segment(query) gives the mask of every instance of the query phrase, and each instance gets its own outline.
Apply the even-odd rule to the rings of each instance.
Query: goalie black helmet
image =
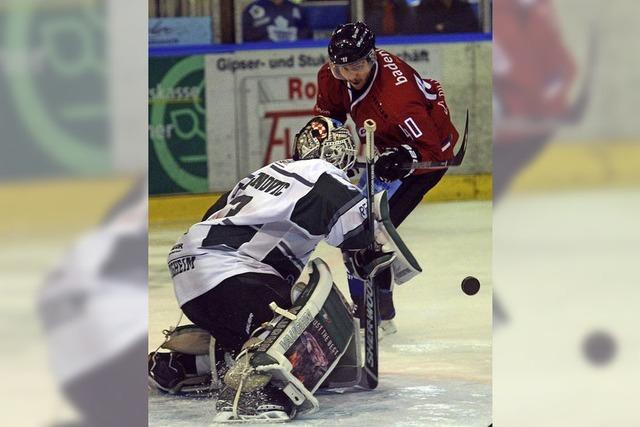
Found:
[[[354,23],[349,23],[338,26],[334,31],[329,42],[328,51],[329,57],[332,63],[338,65],[342,65],[350,63],[366,57],[372,52],[375,47],[375,35],[367,25],[362,22],[356,22]]]

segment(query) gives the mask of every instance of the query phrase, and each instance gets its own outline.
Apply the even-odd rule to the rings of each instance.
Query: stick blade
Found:
[[[465,126],[461,146],[451,163],[452,166],[456,166],[461,164],[466,152],[468,137],[469,110],[467,108],[466,113]]]

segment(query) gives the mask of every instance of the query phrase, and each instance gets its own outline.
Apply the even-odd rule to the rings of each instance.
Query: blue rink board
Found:
[[[149,46],[149,57],[178,56],[182,56],[225,53],[231,53],[256,50],[278,50],[302,48],[314,48],[327,46],[327,40],[299,40],[301,41],[275,43],[269,42],[258,42],[238,44],[218,44],[196,45],[166,46]],[[394,44],[407,44],[405,45],[428,43],[468,43],[490,41],[492,40],[492,33],[462,33],[458,34],[434,35],[399,36],[378,37],[375,44],[379,46]]]

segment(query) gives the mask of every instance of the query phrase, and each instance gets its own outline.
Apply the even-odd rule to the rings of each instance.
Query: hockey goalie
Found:
[[[374,205],[374,231],[366,224],[367,201],[360,190],[349,181],[347,173],[355,164],[356,148],[347,127],[329,118],[316,115],[295,136],[293,159],[274,162],[250,174],[208,209],[201,221],[195,224],[178,240],[169,253],[168,264],[173,281],[175,294],[182,311],[194,324],[166,331],[167,338],[159,350],[149,355],[149,383],[152,388],[171,394],[216,394],[216,421],[283,421],[318,410],[318,402],[314,394],[321,387],[345,387],[357,385],[362,375],[358,331],[352,308],[334,284],[329,268],[321,259],[308,260],[321,239],[342,250],[350,273],[366,278],[388,268],[397,283],[404,283],[422,270],[403,242],[388,218],[388,207],[385,193],[376,194]]]

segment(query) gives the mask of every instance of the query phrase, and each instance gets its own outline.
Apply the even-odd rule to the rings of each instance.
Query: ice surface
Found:
[[[346,391],[342,393],[324,393],[319,396],[320,412],[298,418],[294,425],[325,426],[487,426],[491,423],[492,390],[491,385],[491,202],[457,202],[420,205],[398,230],[423,267],[424,273],[410,282],[395,289],[398,333],[384,339],[380,344],[380,384],[375,391]],[[162,330],[176,323],[179,315],[165,261],[168,249],[190,224],[167,224],[150,226],[149,349],[154,350],[162,341]],[[214,399],[188,399],[151,394],[149,402],[149,425],[158,426],[212,425],[215,403]],[[314,255],[322,258],[330,265],[336,284],[348,295],[344,270],[339,250],[322,244]],[[470,275],[477,277],[481,283],[479,294],[466,296],[460,288],[461,279]]]
[[[636,400],[626,397],[636,395],[640,377],[638,366],[640,343],[638,312],[640,305],[640,289],[638,285],[638,262],[640,258],[638,215],[640,211],[640,192],[636,189],[594,189],[580,191],[510,196],[494,212],[494,246],[496,295],[507,312],[509,321],[496,328],[494,339],[494,374],[495,406],[494,419],[497,425],[528,427],[549,425],[568,426],[621,426],[640,425]],[[595,365],[584,355],[585,340],[598,332],[606,333],[617,346],[616,354],[606,363]]]

